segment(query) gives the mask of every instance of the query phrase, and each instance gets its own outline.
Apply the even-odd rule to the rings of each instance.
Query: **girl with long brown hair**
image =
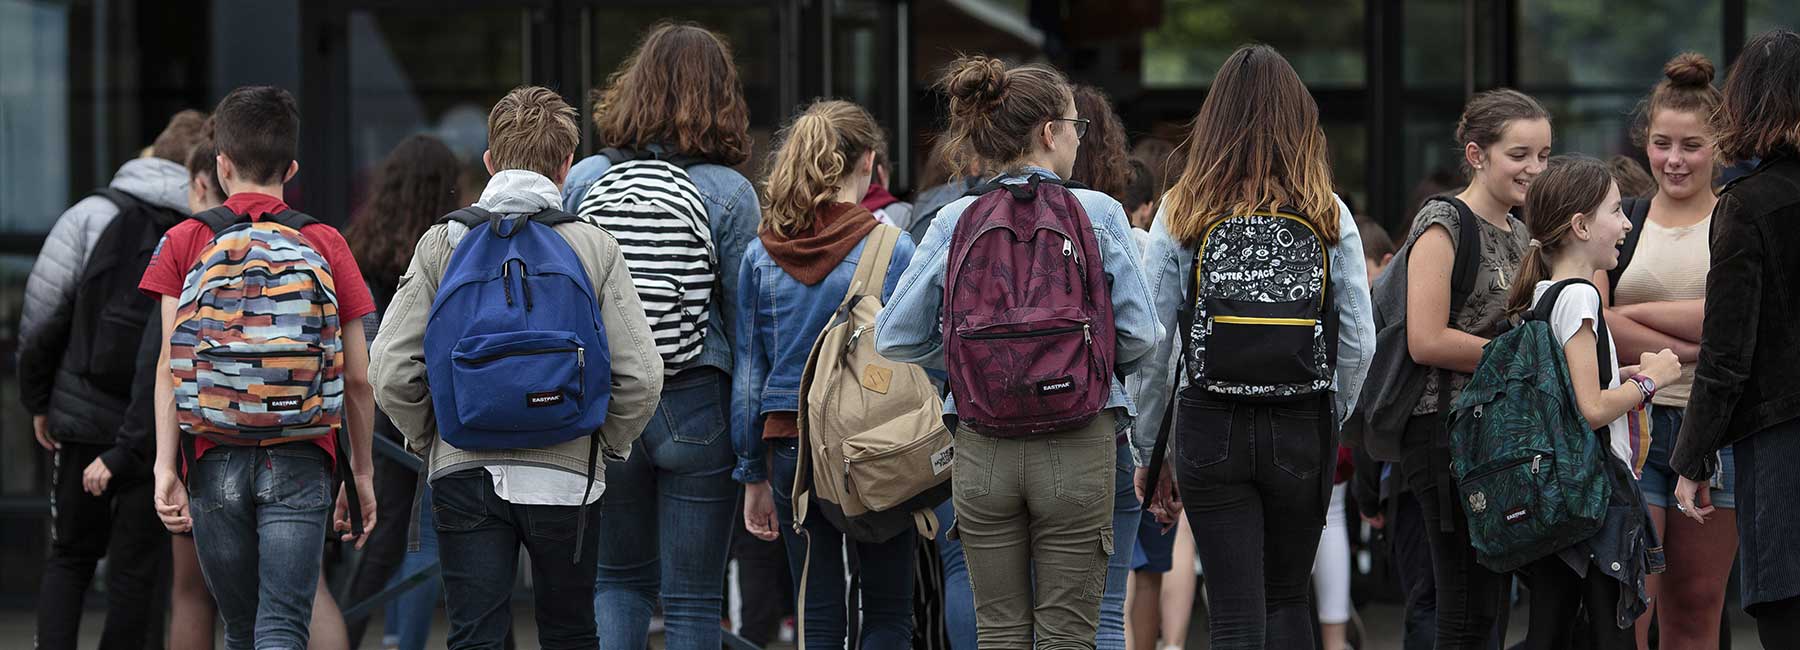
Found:
[[[602,648],[640,648],[646,645],[651,616],[660,604],[666,624],[665,643],[672,649],[718,648],[727,557],[739,482],[766,481],[767,471],[763,458],[735,457],[727,426],[733,366],[731,322],[736,316],[740,264],[747,246],[755,239],[761,209],[751,182],[733,168],[749,159],[748,111],[731,49],[721,36],[691,23],[663,23],[651,28],[633,53],[594,95],[594,118],[600,146],[630,157],[664,160],[681,167],[703,207],[712,251],[710,266],[687,270],[709,272],[719,281],[702,308],[707,316],[697,356],[672,369],[665,382],[662,405],[626,460],[607,463],[607,489],[601,501],[599,564],[595,602]],[[587,158],[571,168],[564,189],[564,210],[578,214],[590,190],[605,184],[615,160],[604,154]]]
[[[1179,368],[1170,365],[1166,347],[1151,355],[1139,403],[1174,400],[1175,477],[1159,476],[1151,508],[1167,526],[1184,509],[1206,576],[1213,648],[1311,647],[1315,636],[1307,583],[1325,519],[1336,445],[1334,412],[1348,415],[1366,371],[1375,338],[1360,239],[1353,216],[1333,192],[1326,145],[1314,100],[1289,63],[1271,47],[1255,45],[1240,48],[1223,63],[1184,143],[1185,166],[1153,223],[1147,261],[1159,320],[1170,334],[1161,345],[1182,347]],[[1283,351],[1302,362],[1305,388],[1294,388],[1288,377],[1224,377],[1228,367],[1244,367],[1246,358],[1225,364],[1214,354],[1235,322],[1247,323],[1234,347]],[[1294,304],[1302,311],[1278,317],[1228,317],[1225,285],[1301,299],[1260,305]],[[1260,271],[1233,263],[1254,258]],[[1139,470],[1139,485],[1149,482],[1148,470]],[[1178,502],[1168,483],[1179,483]]]
[[[1114,367],[1103,369],[1107,396],[1098,413],[1085,425],[1031,436],[1003,437],[987,434],[958,419],[952,485],[956,522],[973,590],[978,641],[980,648],[1092,648],[1095,640],[1108,561],[1115,551],[1110,477],[1116,470],[1118,436],[1131,426],[1131,402],[1117,377],[1132,371],[1159,335],[1120,202],[1093,190],[1070,189],[1092,228],[1100,264],[1093,275],[1106,276],[1115,332]],[[999,171],[999,184],[1053,183],[1069,177],[1090,119],[1079,116],[1067,80],[1056,70],[1038,65],[1011,67],[995,59],[977,56],[954,61],[939,82],[950,98],[950,121],[943,142],[955,168],[966,167],[972,157]],[[923,243],[877,323],[877,349],[889,359],[938,369],[946,366],[944,319],[950,243],[960,221],[985,217],[973,214],[974,197],[965,197],[947,204],[932,222]],[[956,415],[960,389],[953,378],[945,414]]]
[[[1621,206],[1634,227],[1619,267],[1594,278],[1611,298],[1605,320],[1619,343],[1619,359],[1630,363],[1641,353],[1670,348],[1682,359],[1682,374],[1658,389],[1651,415],[1650,440],[1639,485],[1668,557],[1667,572],[1647,578],[1650,608],[1637,622],[1637,646],[1647,649],[1650,626],[1655,618],[1664,648],[1700,648],[1717,646],[1727,580],[1736,556],[1735,502],[1728,483],[1736,468],[1730,446],[1719,452],[1720,473],[1709,494],[1715,517],[1726,523],[1705,527],[1683,516],[1669,517],[1677,478],[1668,461],[1683,420],[1699,350],[1707,269],[1710,261],[1708,233],[1717,199],[1713,189],[1719,166],[1709,122],[1722,97],[1712,83],[1715,68],[1703,54],[1684,53],[1666,63],[1664,77],[1644,100],[1633,137],[1650,161],[1654,185],[1647,195],[1626,197]],[[1665,606],[1690,615],[1656,617],[1655,612]]]
[[[1525,649],[1544,650],[1567,647],[1583,609],[1590,619],[1584,646],[1602,650],[1624,650],[1634,647],[1633,623],[1646,605],[1642,590],[1655,537],[1646,527],[1649,521],[1631,479],[1639,461],[1627,420],[1629,412],[1649,402],[1659,387],[1681,376],[1677,356],[1668,349],[1636,355],[1637,364],[1621,369],[1617,356],[1601,352],[1616,349],[1602,312],[1601,292],[1587,280],[1617,265],[1620,243],[1632,228],[1621,209],[1619,191],[1607,164],[1582,155],[1555,158],[1532,184],[1526,208],[1532,238],[1507,296],[1506,313],[1517,318],[1549,299],[1548,324],[1565,357],[1575,406],[1606,443],[1599,460],[1613,487],[1602,529],[1591,538],[1532,562],[1519,572],[1532,594]]]

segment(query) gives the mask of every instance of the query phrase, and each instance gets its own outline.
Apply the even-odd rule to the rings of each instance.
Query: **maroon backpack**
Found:
[[[1085,426],[1106,406],[1114,373],[1115,329],[1112,305],[1092,224],[1076,196],[1059,181],[1033,174],[1027,183],[987,184],[971,192],[980,197],[964,211],[951,238],[943,322],[946,367],[959,418],[983,434],[1008,437],[1064,431]]]

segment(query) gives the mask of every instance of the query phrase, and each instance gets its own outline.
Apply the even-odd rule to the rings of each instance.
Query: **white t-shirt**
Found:
[[[512,465],[491,465],[485,467],[492,479],[496,496],[503,500],[516,505],[580,506],[593,503],[600,498],[606,487],[604,482],[598,475],[598,467],[591,491],[587,491],[587,502],[582,501],[587,487],[586,477],[563,470],[540,467]]]
[[[1590,285],[1572,284],[1562,291],[1552,311],[1550,325],[1558,343],[1563,346],[1584,326],[1598,334],[1597,324],[1602,302],[1597,289]],[[1610,446],[1615,455],[1630,467],[1634,462],[1628,423],[1625,414],[1608,424]],[[1618,376],[1620,367],[1615,353],[1605,360],[1609,369],[1610,382],[1601,387],[1607,389],[1618,387],[1621,383]],[[1543,281],[1536,284],[1533,299],[1535,305],[1555,282]],[[1608,348],[1616,351],[1617,347],[1607,331]]]

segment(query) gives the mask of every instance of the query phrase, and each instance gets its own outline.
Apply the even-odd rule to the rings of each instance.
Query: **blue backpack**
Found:
[[[449,214],[439,222],[456,221],[470,229],[454,250],[440,283],[425,332],[424,349],[439,435],[445,443],[465,451],[542,448],[597,434],[606,417],[611,385],[609,350],[593,285],[575,251],[551,226],[580,220],[553,207],[526,218],[505,219],[473,206]],[[588,459],[590,484],[598,446],[597,439]]]

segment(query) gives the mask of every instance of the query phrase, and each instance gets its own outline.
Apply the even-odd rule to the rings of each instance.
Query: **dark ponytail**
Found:
[[[1610,167],[1602,161],[1584,155],[1572,154],[1552,158],[1543,174],[1534,180],[1528,194],[1526,206],[1527,227],[1534,237],[1513,280],[1506,305],[1507,317],[1517,316],[1531,309],[1537,283],[1550,279],[1551,257],[1568,243],[1573,229],[1571,217],[1579,213],[1592,220],[1613,183]]]

